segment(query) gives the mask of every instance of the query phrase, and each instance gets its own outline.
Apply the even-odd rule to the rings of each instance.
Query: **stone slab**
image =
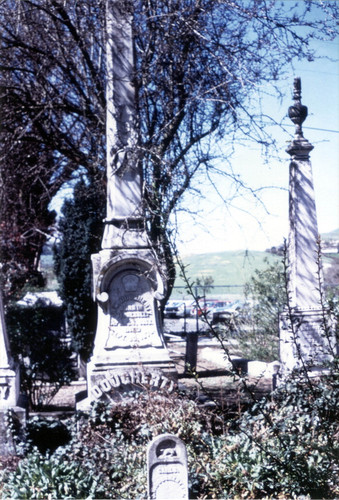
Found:
[[[187,453],[185,444],[176,436],[169,434],[163,434],[158,436],[149,444],[147,452],[148,482],[148,498],[152,499],[188,499],[188,480]]]

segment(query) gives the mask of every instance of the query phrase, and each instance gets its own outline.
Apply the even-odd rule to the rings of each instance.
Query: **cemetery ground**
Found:
[[[194,371],[187,370],[186,363],[186,336],[171,335],[167,342],[170,355],[174,362],[179,376],[179,385],[180,389],[193,395],[207,406],[215,404],[227,408],[230,415],[239,414],[248,404],[251,398],[243,389],[241,380],[232,373],[225,353],[218,340],[200,331],[197,349],[197,365]],[[86,380],[81,380],[73,383],[69,386],[63,386],[46,408],[47,413],[53,411],[57,412],[70,411],[74,406],[75,394],[86,389]],[[252,388],[257,399],[270,393],[272,389],[272,376],[268,373],[261,376],[252,376],[246,377],[248,386]],[[241,352],[236,338],[230,338],[227,346],[232,357],[241,359]],[[165,330],[171,327],[176,331],[181,331],[183,322],[179,320],[165,320]]]
[[[339,387],[336,374],[310,385],[297,379],[271,397],[272,378],[230,374],[224,352],[217,340],[200,332],[198,346],[196,376],[185,375],[185,336],[169,337],[168,348],[178,370],[181,395],[169,394],[167,400],[159,400],[155,393],[143,394],[135,403],[119,405],[113,411],[100,403],[83,423],[80,432],[70,415],[76,393],[85,388],[85,381],[78,381],[60,390],[46,411],[32,415],[31,433],[35,438],[40,451],[29,449],[25,456],[4,460],[5,478],[0,494],[1,498],[147,498],[146,444],[157,435],[168,432],[176,435],[187,445],[189,478],[189,498],[299,498],[337,498],[339,493],[338,476],[338,423]],[[232,356],[241,358],[238,340],[234,336],[226,343]],[[165,330],[173,332],[182,328],[182,321],[174,320],[165,325]],[[62,445],[55,449],[54,435]],[[68,443],[67,432],[73,433],[73,439]]]

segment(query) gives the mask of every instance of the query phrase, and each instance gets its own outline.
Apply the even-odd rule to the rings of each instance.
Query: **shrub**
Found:
[[[47,454],[55,451],[59,447],[67,444],[71,439],[71,433],[66,424],[59,420],[49,417],[36,416],[27,421],[26,430],[27,440],[26,445],[29,450],[33,446],[37,447],[42,454]]]
[[[70,498],[94,498],[93,494],[97,487],[98,480],[90,470],[85,470],[79,462],[70,461],[65,448],[61,452],[57,452],[48,458],[42,455],[37,451],[32,452],[29,457],[19,463],[17,470],[8,476],[2,492],[2,498],[23,499]]]
[[[339,452],[338,431],[339,388],[336,380],[331,378],[319,380],[310,386],[301,381],[292,380],[283,388],[276,391],[272,400],[262,401],[258,403],[239,420],[239,432],[229,438],[228,449],[224,456],[223,460],[228,477],[228,491],[231,496],[241,495],[246,491],[248,496],[255,498],[266,496],[279,496],[294,498],[300,495],[308,495],[312,498],[335,498],[339,492],[337,461]]]
[[[253,359],[259,359],[263,361],[273,361],[278,359],[279,313],[282,312],[286,304],[286,296],[283,263],[277,263],[271,265],[266,258],[265,261],[267,265],[263,270],[256,269],[251,279],[246,285],[246,293],[252,300],[254,305],[250,310],[244,325],[245,329],[239,326],[239,346],[244,356]]]
[[[174,433],[185,442],[188,450],[190,498],[262,498],[266,497],[295,498],[301,495],[307,495],[311,498],[336,498],[339,493],[337,459],[339,450],[338,435],[339,386],[336,377],[315,381],[312,386],[293,379],[286,386],[275,391],[272,398],[258,402],[236,422],[231,422],[227,425],[223,416],[216,410],[212,411],[201,408],[194,401],[175,395],[165,399],[153,394],[141,394],[132,401],[112,406],[100,403],[94,406],[89,416],[82,415],[77,424],[78,431],[69,445],[59,448],[49,456],[43,456],[36,451],[23,460],[17,470],[5,478],[3,498],[41,498],[49,496],[60,498],[146,498],[146,448],[151,439],[164,432]]]
[[[72,379],[74,374],[71,362],[71,351],[62,339],[63,327],[63,312],[57,307],[38,304],[29,307],[16,304],[8,304],[6,318],[12,354],[20,366],[21,378],[21,390],[27,394],[31,408],[37,408],[48,403],[61,387]]]

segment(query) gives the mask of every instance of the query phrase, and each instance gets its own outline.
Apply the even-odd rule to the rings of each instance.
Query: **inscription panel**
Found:
[[[110,316],[109,331],[105,346],[106,349],[112,349],[118,347],[140,347],[149,345],[158,346],[162,345],[158,332],[156,316],[157,312],[155,308],[151,285],[148,279],[144,276],[129,272],[125,272],[115,278],[110,285],[109,296],[109,312]]]
[[[186,472],[182,464],[177,463],[173,463],[169,466],[157,465],[153,468],[152,475],[152,480],[153,486],[151,495],[151,499],[187,499],[187,486],[182,479],[182,477]]]
[[[305,362],[309,367],[316,369],[326,365],[333,357],[335,342],[335,337],[332,331],[325,332],[323,323],[322,312],[318,311],[307,310],[298,312],[292,314],[292,324],[287,314],[280,315],[280,359],[283,365],[283,370],[291,371],[296,368],[300,369]]]
[[[325,340],[322,325],[319,321],[313,321],[311,322],[305,322],[301,323],[297,331],[300,348],[301,353],[305,360],[310,361],[316,356],[318,361],[323,361],[325,352],[323,352],[326,347],[324,340]]]

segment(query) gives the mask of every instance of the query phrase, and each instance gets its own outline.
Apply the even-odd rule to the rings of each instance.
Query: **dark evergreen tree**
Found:
[[[94,182],[88,182],[81,179],[75,186],[73,198],[65,201],[62,210],[63,216],[60,221],[59,227],[60,235],[60,241],[55,250],[55,269],[60,286],[60,294],[65,303],[66,309],[66,316],[74,350],[87,360],[91,352],[92,344],[96,323],[96,306],[91,298],[91,264],[90,255],[99,251],[103,228],[103,222],[105,207],[105,198]]]

